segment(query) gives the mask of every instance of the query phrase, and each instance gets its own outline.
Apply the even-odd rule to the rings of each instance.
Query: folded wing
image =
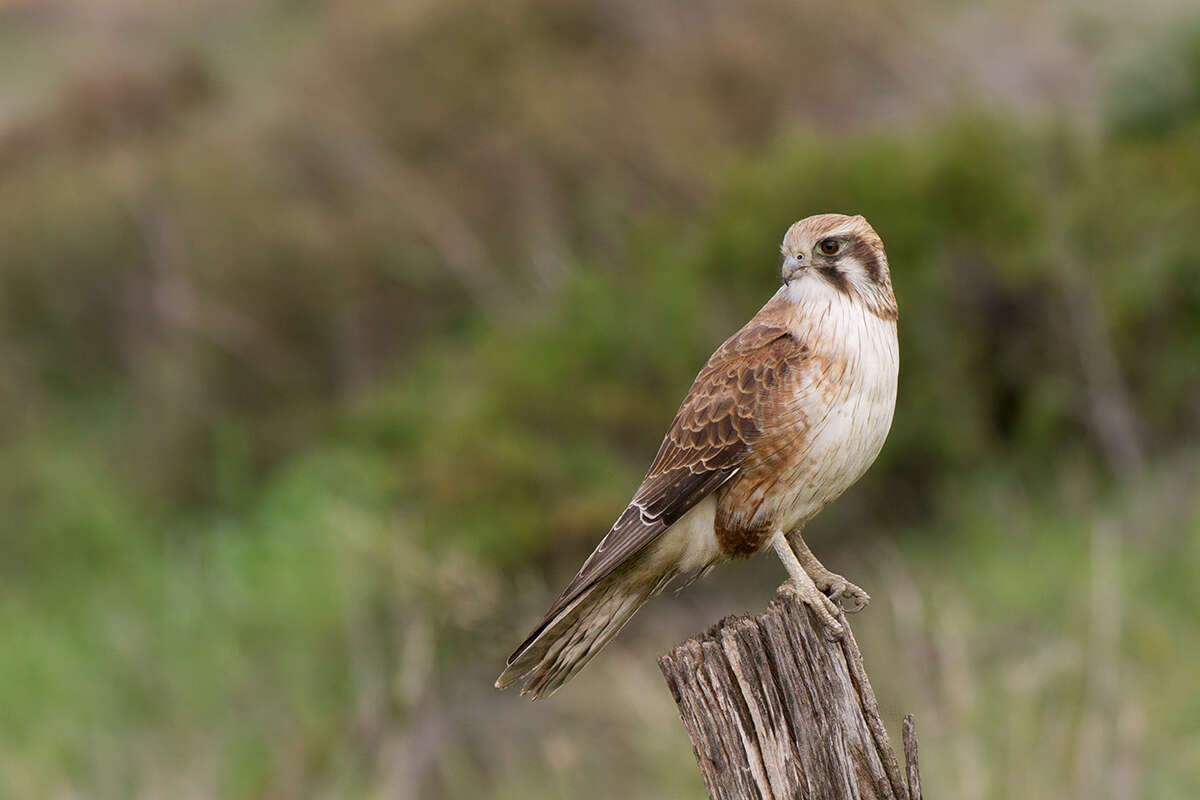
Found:
[[[754,320],[719,347],[699,374],[681,406],[643,482],[631,502],[533,632],[509,658],[509,664],[575,599],[645,548],[689,510],[735,475],[751,446],[763,430],[761,415],[776,385],[808,352],[782,326]]]

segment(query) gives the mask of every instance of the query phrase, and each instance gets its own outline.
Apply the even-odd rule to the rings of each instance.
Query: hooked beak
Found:
[[[781,268],[781,273],[784,284],[790,281],[794,278],[802,271],[808,267],[798,256],[788,254],[785,258]]]

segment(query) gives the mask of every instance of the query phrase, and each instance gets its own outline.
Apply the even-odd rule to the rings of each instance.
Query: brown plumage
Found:
[[[841,596],[860,607],[869,600],[865,592],[822,567],[798,535],[804,523],[862,475],[882,447],[894,406],[897,364],[896,307],[882,242],[863,218],[821,214],[794,224],[783,238],[783,287],[750,322],[719,347],[696,377],[633,500],[539,624],[511,657],[496,685],[502,688],[524,677],[527,691],[537,697],[553,692],[591,658],[645,602],[681,573],[700,573],[727,559],[753,555],[772,543],[783,560],[800,595],[839,634],[831,601],[817,590]]]

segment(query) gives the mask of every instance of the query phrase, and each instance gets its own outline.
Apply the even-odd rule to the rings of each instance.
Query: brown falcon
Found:
[[[680,575],[699,575],[719,563],[774,548],[790,575],[788,586],[839,636],[842,631],[833,599],[842,598],[848,610],[860,610],[870,599],[863,590],[823,567],[800,537],[803,525],[862,476],[878,455],[891,425],[896,397],[898,368],[897,307],[882,241],[864,218],[825,213],[798,221],[787,230],[781,246],[783,286],[743,328],[720,346],[697,376],[634,498],[530,636],[515,650],[495,685],[501,689],[524,679],[524,691],[535,698],[549,695],[571,677],[619,631],[640,606]]]

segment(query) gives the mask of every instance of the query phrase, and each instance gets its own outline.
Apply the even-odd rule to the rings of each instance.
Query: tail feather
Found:
[[[669,583],[675,573],[653,577],[635,576],[628,571],[620,571],[599,582],[555,617],[540,633],[512,656],[507,667],[496,681],[497,688],[503,689],[523,680],[525,684],[522,693],[532,695],[533,699],[549,696],[574,675],[619,632],[640,607]]]

